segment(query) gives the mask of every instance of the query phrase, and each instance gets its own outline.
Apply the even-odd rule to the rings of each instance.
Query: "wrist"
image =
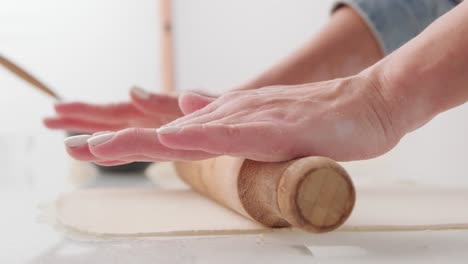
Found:
[[[422,91],[421,87],[425,85],[426,82],[420,80],[420,78],[406,67],[395,67],[392,63],[391,56],[359,74],[364,76],[374,83],[373,87],[379,95],[388,113],[390,122],[401,135],[408,133],[420,127],[425,124],[441,111],[437,96],[432,95],[429,89]]]

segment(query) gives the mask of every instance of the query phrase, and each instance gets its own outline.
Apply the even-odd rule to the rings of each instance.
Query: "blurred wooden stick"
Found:
[[[161,24],[161,68],[162,88],[162,92],[168,94],[175,91],[174,90],[173,61],[172,36],[171,6],[170,3],[171,0],[160,0]]]
[[[45,93],[50,96],[60,101],[60,97],[48,87],[33,76],[15,64],[11,61],[1,55],[0,56],[0,65],[2,65],[7,69],[20,78],[25,81],[32,85],[34,87]]]

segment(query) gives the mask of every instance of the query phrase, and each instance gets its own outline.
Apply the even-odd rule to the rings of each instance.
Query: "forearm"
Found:
[[[357,73],[378,61],[383,56],[375,39],[368,27],[362,19],[355,11],[348,7],[343,7],[338,10],[331,16],[330,20],[318,34],[304,46],[274,66],[247,83],[240,86],[238,89],[253,89],[261,87],[276,85],[290,85],[315,82],[353,75]]]
[[[362,74],[369,74],[380,83],[380,90],[390,112],[394,125],[406,133],[422,125],[439,113],[464,103],[468,100],[468,2],[465,1],[432,24],[417,37]]]

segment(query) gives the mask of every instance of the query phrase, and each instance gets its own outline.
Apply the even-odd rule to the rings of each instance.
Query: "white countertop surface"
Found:
[[[351,232],[337,232],[321,235],[302,233],[276,232],[263,234],[195,237],[116,238],[112,239],[90,239],[70,238],[52,227],[38,221],[38,211],[35,201],[23,193],[8,194],[2,193],[0,204],[4,211],[0,224],[1,239],[0,263],[112,263],[345,263],[465,263],[468,258],[468,230],[448,231],[386,232],[355,233]]]
[[[297,232],[281,231],[263,234],[186,237],[118,238],[82,238],[68,235],[50,225],[41,216],[41,207],[51,203],[58,194],[78,187],[85,188],[112,186],[158,186],[141,175],[112,176],[97,173],[89,166],[72,162],[64,153],[60,137],[54,135],[46,144],[31,137],[29,141],[19,137],[0,142],[2,146],[10,154],[3,157],[0,191],[0,207],[2,214],[0,218],[0,263],[111,263],[115,264],[120,263],[468,263],[468,230],[400,232],[335,232],[319,235]]]
[[[39,213],[34,198],[23,193],[1,194],[1,207],[4,213],[0,221],[0,247],[0,263],[175,263],[348,263],[466,263],[468,256],[468,230],[401,232],[371,232],[367,233],[337,232],[321,235],[302,233],[278,232],[262,234],[196,237],[115,238],[111,239],[83,239],[70,237],[37,220]]]

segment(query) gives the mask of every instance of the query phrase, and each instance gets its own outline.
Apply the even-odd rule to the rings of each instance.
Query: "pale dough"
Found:
[[[261,225],[241,216],[190,190],[166,190],[145,188],[107,189],[87,189],[73,192],[60,197],[56,203],[56,215],[59,223],[76,231],[94,234],[130,236],[147,235],[160,235],[165,234],[169,235],[180,234],[207,233],[220,233],[234,231],[248,233],[265,228]]]
[[[390,231],[395,230],[463,229],[468,229],[468,212],[467,208],[468,200],[468,189],[408,186],[401,186],[373,187],[369,186],[364,189],[357,188],[357,199],[355,208],[352,214],[343,227],[344,230],[369,230],[373,231],[386,230]]]
[[[89,189],[77,191],[61,196],[56,203],[57,220],[63,225],[77,231],[94,234],[126,236],[170,235],[236,233],[249,233],[267,231],[265,227],[241,216],[190,190],[169,190],[137,188],[133,189]],[[353,213],[341,230],[351,231],[364,230],[416,230],[435,229],[468,228],[468,190],[454,189],[387,187],[357,190],[357,203]]]

